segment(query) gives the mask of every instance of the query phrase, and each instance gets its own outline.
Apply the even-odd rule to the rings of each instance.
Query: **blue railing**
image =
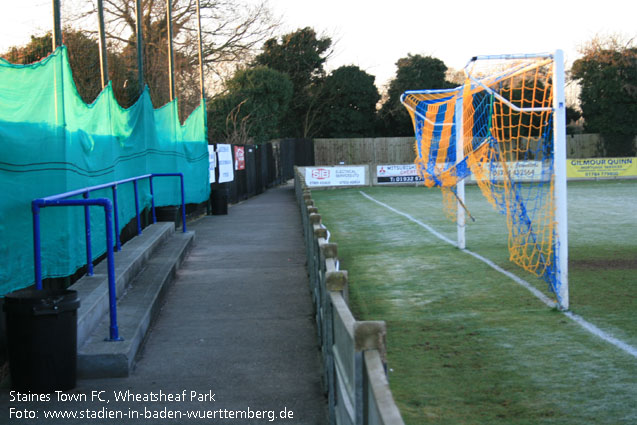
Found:
[[[153,177],[180,177],[182,225],[183,232],[187,231],[186,224],[184,182],[183,173],[155,173],[142,175],[109,183],[80,189],[64,193],[36,199],[32,201],[34,249],[34,268],[36,289],[42,289],[40,209],[45,207],[62,206],[84,206],[87,267],[87,275],[93,275],[93,264],[91,248],[91,238],[89,206],[99,206],[104,208],[105,218],[109,299],[110,329],[109,340],[114,341],[121,340],[118,331],[116,305],[116,296],[114,263],[113,234],[115,234],[115,244],[117,251],[121,250],[120,232],[118,215],[117,192],[117,187],[122,184],[132,182],[134,190],[137,231],[139,236],[142,232],[139,207],[138,180],[148,179],[151,197],[152,222],[156,224],[156,217],[153,186]],[[90,198],[90,193],[101,189],[112,188],[112,201],[107,198]],[[83,199],[68,199],[81,195]]]

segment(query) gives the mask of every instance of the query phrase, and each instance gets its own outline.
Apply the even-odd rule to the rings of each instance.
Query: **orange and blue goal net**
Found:
[[[451,219],[455,219],[458,204],[456,190],[459,183],[468,179],[477,184],[488,201],[507,218],[509,252],[511,261],[544,279],[561,304],[559,262],[556,258],[558,245],[555,194],[554,68],[553,57],[547,56],[497,60],[472,60],[465,70],[466,78],[465,83],[455,89],[406,91],[401,99],[412,119],[415,136],[415,164],[427,187],[441,187],[445,212]]]

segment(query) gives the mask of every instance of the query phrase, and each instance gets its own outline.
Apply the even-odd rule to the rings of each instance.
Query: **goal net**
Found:
[[[466,79],[463,85],[453,89],[407,91],[402,96],[402,101],[412,117],[416,137],[415,148],[417,169],[427,187],[441,187],[446,215],[459,223],[459,247],[464,248],[464,215],[471,216],[464,202],[464,183],[468,178],[479,185],[482,192],[495,209],[506,216],[510,260],[545,280],[561,309],[568,309],[566,214],[565,143],[565,110],[563,94],[563,62],[561,50],[554,54],[491,56],[474,57],[465,68]]]

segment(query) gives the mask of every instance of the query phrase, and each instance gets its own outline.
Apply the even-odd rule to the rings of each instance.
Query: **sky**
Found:
[[[272,8],[283,16],[285,24],[292,31],[301,26],[309,26],[332,37],[336,41],[335,52],[328,64],[331,68],[353,64],[375,76],[381,85],[396,74],[396,60],[411,53],[440,58],[449,68],[462,69],[473,56],[480,55],[551,52],[560,49],[564,50],[567,66],[579,57],[577,48],[598,34],[622,33],[628,36],[637,36],[637,0],[536,0],[530,1],[508,0],[418,0],[391,0],[387,1],[367,0],[321,0],[309,7],[308,2],[296,0],[270,0]]]
[[[343,65],[356,65],[376,78],[376,84],[380,87],[395,75],[397,60],[410,54],[439,57],[449,68],[462,69],[471,57],[478,55],[551,52],[560,49],[564,50],[567,67],[579,57],[578,48],[596,35],[621,34],[628,37],[637,37],[637,0],[536,0],[530,1],[508,0],[388,0],[323,0],[312,2],[301,0],[269,0],[271,10],[283,19],[281,33],[291,32],[308,25],[334,41],[334,51],[326,65],[328,71]],[[28,43],[30,34],[42,34],[51,27],[51,0],[0,0],[0,51],[5,51],[9,46]]]

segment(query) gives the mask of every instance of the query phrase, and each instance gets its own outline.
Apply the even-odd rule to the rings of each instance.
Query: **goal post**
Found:
[[[465,183],[464,179],[459,179],[456,183],[456,193],[457,197],[456,210],[457,238],[457,247],[460,249],[466,249],[466,238],[465,234],[466,224],[466,220],[464,208],[465,198]],[[456,167],[464,156],[463,127],[463,110],[462,106],[463,98],[459,96],[456,100],[456,109],[454,118],[456,129],[455,133],[456,137]]]
[[[453,89],[406,91],[400,98],[412,118],[415,134],[415,162],[425,186],[442,188],[445,213],[457,223],[457,244],[460,249],[465,249],[466,217],[473,219],[464,201],[464,185],[467,178],[476,183],[494,208],[507,217],[509,260],[546,281],[561,310],[569,308],[568,283],[568,241],[567,234],[565,114],[563,53],[559,50],[553,53],[481,56],[471,58],[464,70],[466,78],[464,84]]]
[[[553,99],[554,129],[554,136],[555,187],[554,187],[556,203],[555,212],[555,217],[557,224],[557,256],[559,260],[557,267],[557,279],[560,283],[558,299],[561,310],[568,310],[569,306],[568,273],[568,226],[567,203],[566,148],[566,115],[564,58],[562,50],[557,50],[554,55],[553,68],[553,85],[554,95]]]

